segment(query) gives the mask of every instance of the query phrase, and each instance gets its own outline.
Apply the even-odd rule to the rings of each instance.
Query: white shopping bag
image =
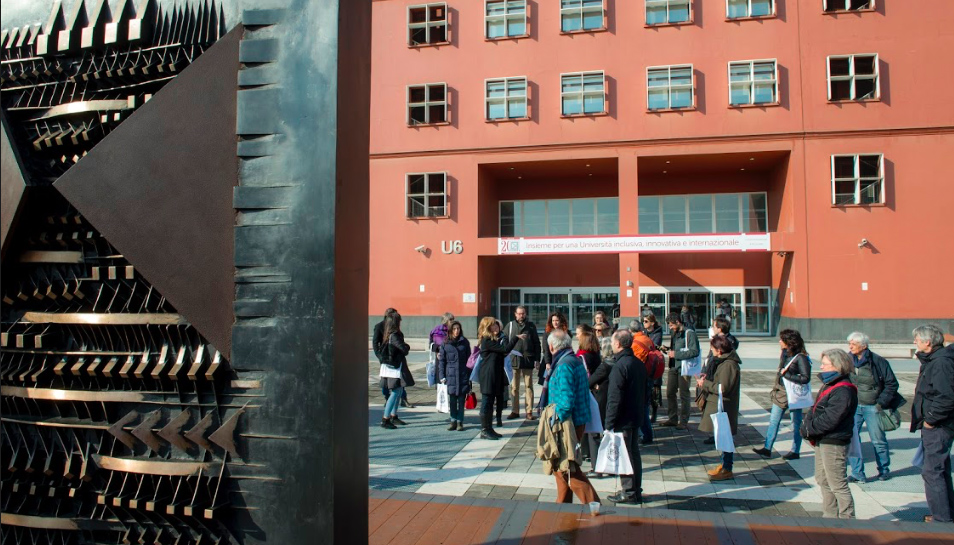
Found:
[[[721,452],[735,452],[734,441],[732,433],[731,424],[728,416],[724,410],[722,386],[720,383],[719,390],[718,412],[714,414],[710,415],[714,429],[715,449]]]
[[[813,406],[814,402],[811,391],[811,384],[798,384],[788,379],[783,376],[782,380],[786,390],[788,405],[789,410],[809,408]],[[782,371],[783,375],[793,363],[797,357],[796,355]]]
[[[446,384],[441,383],[437,385],[436,408],[437,412],[450,414],[449,398]]]
[[[595,470],[598,473],[618,475],[631,475],[634,473],[629,455],[625,445],[623,433],[608,431],[604,431],[603,438],[599,450]]]
[[[699,376],[702,372],[702,357],[697,355],[696,357],[680,361],[681,376]]]
[[[600,415],[598,403],[591,392],[589,396],[590,398],[590,418],[585,428],[584,433],[603,433],[603,427]]]
[[[401,371],[400,367],[396,368],[390,366],[386,364],[380,364],[379,377],[382,378],[388,378],[401,379],[402,377]]]
[[[848,457],[855,458],[862,458],[862,450],[859,429],[856,427],[853,432],[848,452]]]
[[[428,361],[426,365],[426,375],[429,388],[432,387],[437,383],[436,376],[436,369],[437,353],[433,351],[434,347],[434,343],[430,343],[428,350]]]

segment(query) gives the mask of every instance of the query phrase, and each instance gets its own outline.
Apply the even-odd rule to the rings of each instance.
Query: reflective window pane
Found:
[[[566,236],[570,235],[570,202],[567,200],[552,200],[547,202],[548,210],[548,236]]]
[[[683,196],[667,196],[662,198],[663,218],[663,233],[670,234],[675,234],[686,233],[686,198]]]
[[[514,210],[516,203],[512,202],[502,202],[500,206],[500,237],[511,237],[516,236],[514,222]]]
[[[619,203],[618,198],[602,198],[597,200],[597,234],[604,235],[619,234]]]
[[[506,104],[503,100],[499,101],[496,100],[492,101],[488,101],[487,106],[487,119],[501,119],[507,117],[506,108]]]
[[[773,4],[774,0],[751,0],[751,11],[750,15],[754,17],[771,15],[773,12]]]
[[[546,236],[546,201],[523,201],[523,214],[524,236],[530,237],[537,236]]]
[[[663,88],[665,89],[650,90],[648,96],[648,105],[649,109],[669,109],[669,93],[668,88]]]
[[[638,202],[638,210],[639,230],[640,234],[658,234],[661,232],[660,221],[661,217],[659,208],[660,206],[660,197],[639,197]]]
[[[727,18],[737,18],[746,17],[748,14],[748,0],[728,0],[727,11]]]
[[[510,99],[509,104],[509,109],[508,113],[510,118],[522,118],[527,117],[527,107],[525,98],[520,98],[516,99]]]
[[[750,233],[761,233],[767,231],[767,221],[766,198],[765,194],[756,194],[742,195],[742,206],[743,232]]]
[[[572,233],[574,236],[579,235],[591,235],[596,234],[595,199],[576,199],[572,201]]]
[[[716,219],[716,233],[740,233],[740,221],[739,198],[738,194],[715,194],[714,200]]]
[[[695,195],[688,198],[689,212],[689,233],[713,233],[712,195]]]
[[[859,175],[864,178],[879,177],[880,175],[880,155],[861,155],[859,158]]]

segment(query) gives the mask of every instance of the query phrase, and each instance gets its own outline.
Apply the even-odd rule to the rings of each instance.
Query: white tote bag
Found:
[[[437,384],[436,407],[437,412],[450,414],[449,398],[446,384],[441,383]]]
[[[683,376],[699,376],[702,372],[702,359],[700,354],[691,359],[681,360],[680,364],[681,374]]]
[[[382,378],[386,378],[401,379],[402,377],[401,371],[400,367],[396,368],[390,366],[386,364],[380,364],[379,377]]]
[[[603,438],[599,450],[595,470],[598,473],[617,475],[631,475],[634,473],[628,452],[625,445],[623,433],[608,431],[604,431]]]
[[[786,390],[789,410],[796,409],[802,409],[811,407],[814,403],[811,391],[811,384],[798,384],[784,377],[784,375],[797,358],[796,356],[783,368],[782,373],[783,377],[782,380]]]
[[[589,394],[590,401],[589,405],[590,409],[590,418],[585,427],[584,433],[603,433],[603,427],[600,415],[598,403],[592,393]]]
[[[722,386],[720,383],[719,390],[718,412],[714,414],[710,415],[714,429],[715,449],[721,452],[735,452],[734,441],[732,433],[731,424],[728,416],[724,409]]]

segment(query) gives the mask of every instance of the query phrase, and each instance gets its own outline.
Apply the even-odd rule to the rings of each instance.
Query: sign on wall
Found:
[[[727,252],[770,251],[770,234],[764,233],[750,234],[657,235],[530,238],[498,238],[498,255],[544,254],[639,253],[697,252]]]

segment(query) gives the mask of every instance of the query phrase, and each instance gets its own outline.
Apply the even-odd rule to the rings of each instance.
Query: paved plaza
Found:
[[[477,410],[467,411],[467,429],[462,432],[446,432],[447,416],[434,411],[435,390],[428,388],[424,379],[426,354],[415,350],[408,360],[418,384],[408,390],[414,409],[401,409],[400,416],[410,425],[392,431],[379,428],[383,401],[377,379],[378,365],[372,360],[369,369],[370,488],[381,493],[397,492],[452,497],[545,502],[554,502],[556,491],[553,478],[543,473],[541,463],[535,459],[536,421],[505,420],[498,432],[505,436],[501,441],[480,440]],[[719,453],[703,442],[707,435],[698,431],[699,413],[694,408],[688,431],[657,427],[655,444],[642,447],[644,509],[670,510],[794,517],[821,517],[821,497],[814,480],[814,459],[812,447],[804,441],[800,460],[786,461],[779,456],[790,450],[793,432],[790,421],[783,423],[772,458],[767,460],[751,452],[752,447],[762,445],[769,418],[769,393],[774,375],[764,361],[761,366],[754,361],[752,365],[743,364],[741,407],[734,480],[712,483],[705,473],[719,464]],[[910,420],[909,407],[904,406],[902,428],[888,434],[891,450],[891,480],[851,485],[858,519],[885,521],[920,521],[928,513],[920,473],[911,463],[919,438],[906,430]],[[893,361],[904,397],[912,399],[916,378],[916,363]],[[618,490],[619,480],[610,477],[591,480],[603,499]],[[865,430],[861,431],[867,476],[877,475],[873,452]],[[812,390],[818,392],[817,378]],[[659,423],[666,417],[662,409]]]

